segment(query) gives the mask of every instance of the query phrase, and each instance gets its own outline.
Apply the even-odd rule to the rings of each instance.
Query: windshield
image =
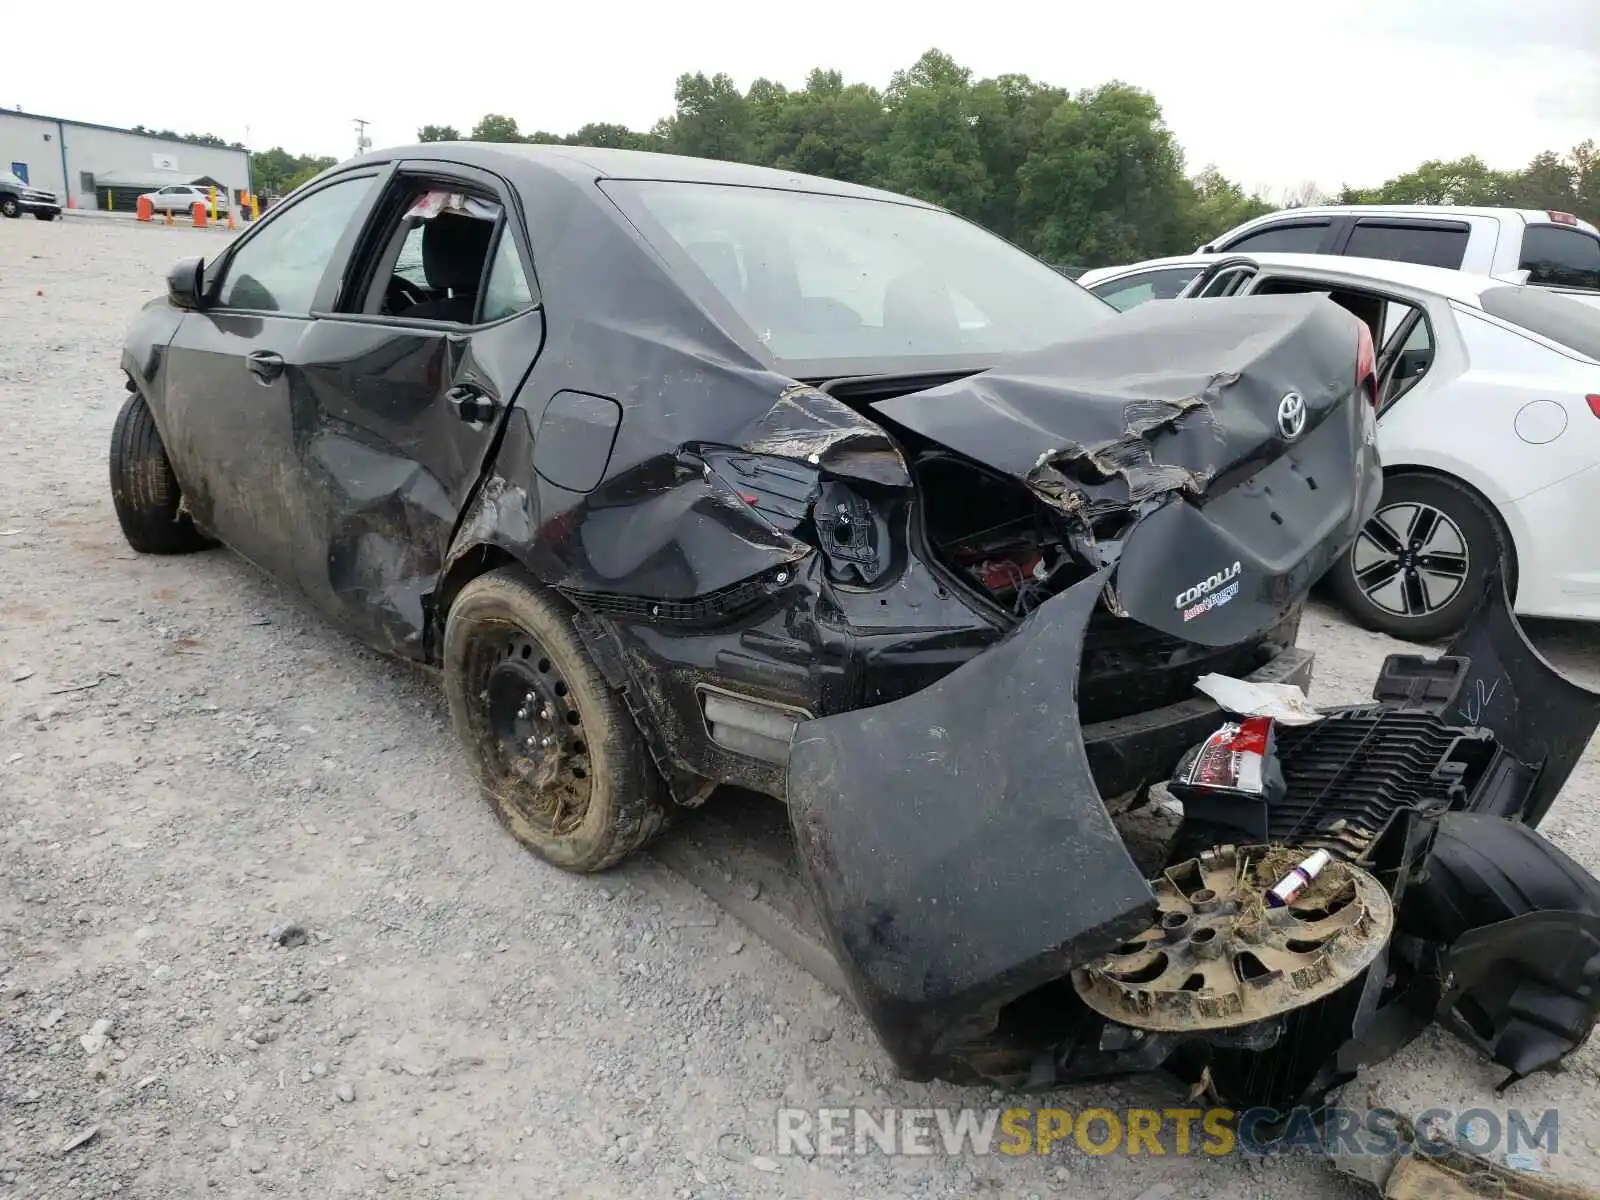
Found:
[[[715,184],[609,180],[601,186],[663,256],[706,280],[771,355],[804,376],[861,364],[861,370],[914,370],[949,361],[991,363],[1008,355],[1057,343],[1116,312],[1055,270],[975,225],[943,211],[884,200]]]
[[[20,178],[13,173],[6,171],[0,171],[0,184],[9,185],[15,187],[25,187],[29,186]]]
[[[1591,358],[1600,360],[1600,310],[1576,297],[1535,287],[1506,286],[1487,289],[1481,294],[1480,301],[1484,310]]]

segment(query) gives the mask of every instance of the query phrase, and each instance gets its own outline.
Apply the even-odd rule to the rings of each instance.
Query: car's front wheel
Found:
[[[1365,627],[1410,641],[1433,642],[1458,632],[1483,592],[1488,574],[1505,555],[1509,581],[1515,587],[1514,566],[1506,552],[1510,542],[1497,515],[1477,494],[1449,479],[1431,475],[1399,474],[1385,480],[1381,505],[1332,573],[1332,588],[1353,617]]]
[[[109,461],[110,484],[115,511],[126,540],[135,551],[148,554],[185,554],[205,549],[217,544],[198,530],[182,504],[182,493],[151,413],[142,396],[136,392],[128,395],[116,420],[112,434]]]
[[[35,212],[36,219],[43,221],[53,221],[58,216],[57,212],[40,210]]]
[[[567,609],[516,568],[501,568],[474,579],[461,590],[448,615],[443,650],[444,679],[453,722],[486,797],[501,822],[529,849],[558,868],[582,873],[604,870],[641,848],[665,826],[670,800],[638,729],[621,696],[607,684],[578,637]]]
[[[8,196],[0,199],[0,213],[9,218],[18,218],[21,214],[20,205],[16,198]]]

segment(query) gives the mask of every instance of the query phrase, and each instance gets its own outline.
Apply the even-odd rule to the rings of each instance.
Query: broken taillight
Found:
[[[1376,359],[1374,343],[1370,329],[1363,321],[1358,328],[1358,341],[1356,383],[1358,389],[1364,388],[1370,405],[1377,406],[1376,369]]]

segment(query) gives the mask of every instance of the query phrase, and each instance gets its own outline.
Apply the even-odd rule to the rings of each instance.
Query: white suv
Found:
[[[1557,211],[1422,205],[1310,206],[1276,212],[1247,221],[1201,247],[1199,253],[1266,252],[1311,253],[1408,262],[1454,269],[1537,285],[1600,291],[1600,230],[1571,214]],[[1529,272],[1525,281],[1515,277],[1519,271]]]

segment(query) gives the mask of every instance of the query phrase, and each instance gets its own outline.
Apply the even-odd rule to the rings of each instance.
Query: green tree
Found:
[[[1058,104],[1046,123],[1041,143],[1020,170],[1019,227],[1027,244],[1052,261],[1088,264],[1125,262],[1190,249],[1194,218],[1187,207],[1195,188],[1184,176],[1182,153],[1162,119],[1159,107],[1148,93],[1121,83],[1111,83]]]
[[[475,125],[469,136],[471,140],[486,142],[507,143],[516,143],[524,140],[518,129],[517,121],[512,117],[495,114],[486,114]]]
[[[1228,179],[1214,166],[1207,166],[1190,181],[1192,194],[1186,205],[1191,221],[1188,241],[1193,246],[1199,246],[1246,221],[1274,210],[1274,206],[1259,196],[1247,195],[1240,185]]]
[[[752,126],[747,102],[727,74],[719,73],[710,77],[698,72],[679,76],[675,89],[676,111],[664,124],[666,148],[675,153],[707,158],[747,162],[750,153]]]
[[[754,160],[765,165],[850,182],[869,182],[867,161],[870,151],[882,136],[885,125],[883,97],[874,89],[862,84],[846,85],[839,71],[812,70],[802,91],[765,96],[753,86],[756,126]]]
[[[599,122],[586,124],[573,133],[561,139],[566,145],[589,146],[603,148],[638,150],[660,149],[650,134],[635,132],[622,124]]]
[[[420,128],[417,133],[417,140],[422,143],[429,143],[460,140],[460,134],[456,127],[449,125],[441,125],[429,124]]]
[[[932,202],[966,215],[981,213],[991,187],[975,128],[977,120],[968,70],[959,66],[950,56],[936,49],[927,51],[910,69],[896,72],[885,95],[887,123],[885,135],[867,156],[867,172],[882,186]]]

